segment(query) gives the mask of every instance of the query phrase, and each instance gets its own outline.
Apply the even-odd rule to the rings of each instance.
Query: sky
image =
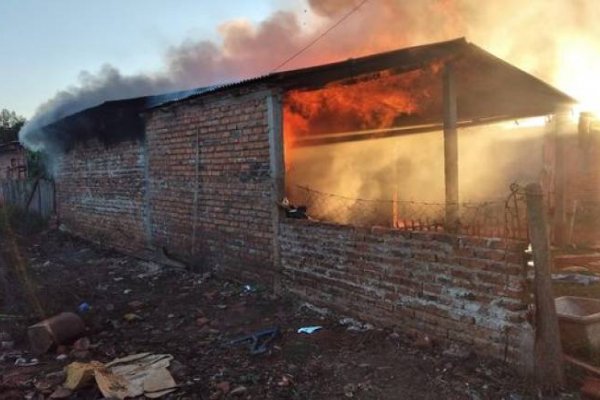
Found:
[[[2,0],[0,10],[0,37],[2,41],[0,48],[0,109],[6,108],[26,117],[31,117],[38,105],[54,95],[58,91],[77,83],[81,71],[97,72],[104,64],[115,65],[124,75],[155,71],[162,67],[161,61],[169,46],[180,43],[191,37],[219,41],[217,26],[224,21],[241,18],[257,23],[270,14],[274,8],[281,8],[282,2],[265,0],[179,0],[175,1],[157,0]]]
[[[587,109],[600,112],[600,80],[596,77],[600,68],[600,0],[486,0],[175,0],[0,0],[0,106],[36,120],[30,127],[39,126],[109,99],[139,96],[214,84],[269,73],[282,61],[322,35],[323,39],[286,65],[285,70],[464,36],[470,41],[578,99]]]

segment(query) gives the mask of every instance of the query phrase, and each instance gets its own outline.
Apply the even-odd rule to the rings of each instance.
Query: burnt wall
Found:
[[[465,237],[433,232],[404,232],[379,228],[367,229],[301,220],[286,219],[280,226],[280,241],[284,284],[289,291],[314,304],[384,326],[397,326],[401,331],[424,333],[439,341],[461,343],[481,354],[504,360],[518,361],[527,356],[522,350],[531,332],[526,319],[529,290],[526,283],[523,257],[524,243],[492,239]]]

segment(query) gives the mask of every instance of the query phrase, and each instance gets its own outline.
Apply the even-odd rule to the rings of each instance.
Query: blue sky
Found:
[[[175,1],[157,0],[2,0],[0,7],[0,37],[2,41],[0,48],[0,108],[8,108],[29,118],[40,103],[54,95],[59,90],[76,83],[81,70],[96,72],[105,63],[113,65],[125,74],[157,71],[162,65],[162,58],[169,46],[179,44],[187,38],[219,40],[216,28],[221,22],[242,17],[254,22],[262,21],[284,2],[273,0],[179,0]]]

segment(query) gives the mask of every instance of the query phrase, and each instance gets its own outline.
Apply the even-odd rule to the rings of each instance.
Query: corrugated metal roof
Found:
[[[248,79],[153,96],[110,101],[66,117],[44,128],[50,132],[63,136],[65,144],[93,137],[100,137],[109,142],[129,137],[143,137],[145,127],[141,114],[145,111],[161,107],[165,107],[192,99],[221,91],[258,85],[285,90],[300,88],[306,89],[322,87],[328,83],[346,79],[373,72],[391,69],[397,73],[420,69],[434,63],[452,61],[456,68],[460,120],[483,120],[487,118],[519,118],[525,116],[550,114],[559,104],[576,103],[574,99],[535,77],[496,57],[461,38],[454,40],[418,46],[312,67],[273,73]],[[440,114],[420,116],[425,122],[440,119]]]

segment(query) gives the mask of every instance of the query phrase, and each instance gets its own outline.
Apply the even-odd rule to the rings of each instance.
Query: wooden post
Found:
[[[451,64],[447,63],[444,68],[443,79],[443,98],[444,132],[444,165],[445,187],[445,224],[448,231],[453,232],[458,229],[459,213],[458,168],[458,150],[457,127],[457,103],[454,72]]]
[[[554,134],[555,138],[555,181],[554,185],[555,191],[555,204],[554,227],[554,241],[557,246],[563,246],[567,244],[567,188],[566,153],[565,155],[566,147],[565,129],[567,115],[564,110],[558,109],[555,114]]]
[[[280,294],[282,290],[281,273],[281,263],[279,237],[279,226],[282,215],[282,211],[279,205],[285,195],[285,173],[284,154],[283,131],[282,99],[280,93],[273,93],[267,97],[267,105],[269,129],[270,174],[271,178],[272,222],[273,246],[273,262],[274,274],[273,289],[275,293]]]
[[[552,287],[551,273],[552,259],[550,251],[550,242],[547,217],[543,199],[543,193],[540,183],[531,183],[526,188],[527,212],[535,272],[534,285],[535,307],[535,330],[534,369],[535,377],[539,386],[546,390],[556,390],[564,385],[564,373],[562,361],[563,360],[558,321]]]

